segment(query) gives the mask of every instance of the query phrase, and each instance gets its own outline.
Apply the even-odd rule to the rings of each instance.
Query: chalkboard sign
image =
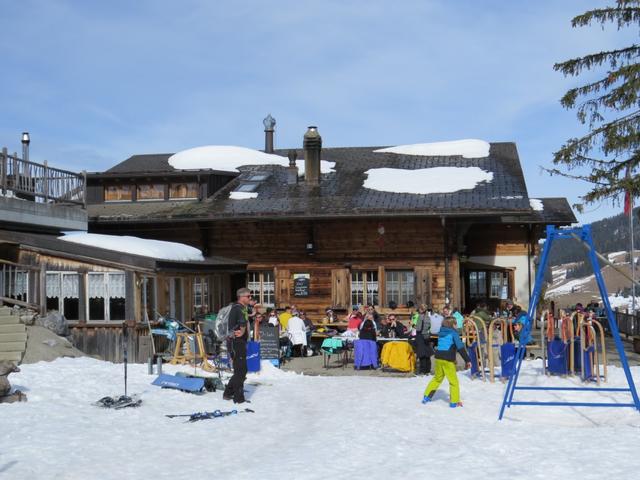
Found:
[[[309,293],[310,275],[308,274],[294,274],[294,297],[308,297]]]
[[[261,325],[260,330],[260,347],[261,359],[266,360],[275,360],[279,359],[280,348],[279,341],[279,326]]]

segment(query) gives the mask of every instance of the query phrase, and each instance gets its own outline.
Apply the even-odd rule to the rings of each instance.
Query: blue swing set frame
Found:
[[[600,267],[598,263],[592,238],[590,224],[578,228],[560,229],[548,224],[546,228],[546,238],[536,276],[533,293],[530,300],[528,312],[520,336],[520,340],[516,353],[516,364],[515,373],[511,375],[508,381],[498,419],[502,420],[506,408],[516,405],[521,406],[563,406],[586,407],[633,407],[640,412],[640,402],[629,366],[616,322],[608,299],[608,295]],[[535,310],[541,295],[544,273],[548,260],[549,253],[555,239],[577,238],[588,245],[588,255],[602,299],[608,320],[609,328],[612,334],[628,384],[628,388],[590,387],[562,387],[518,386],[517,384],[522,363],[525,356],[526,346],[531,338],[532,319],[535,318]],[[514,401],[514,394],[516,390],[529,391],[590,391],[613,392],[630,392],[634,403],[610,403],[547,401]]]

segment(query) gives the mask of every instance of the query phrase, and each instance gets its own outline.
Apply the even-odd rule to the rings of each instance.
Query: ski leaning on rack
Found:
[[[194,422],[202,420],[211,419],[235,415],[242,413],[254,413],[254,410],[247,408],[239,411],[235,410],[225,411],[217,410],[210,412],[198,412],[190,414],[186,414],[164,415],[169,418],[184,417],[189,417],[187,422]]]

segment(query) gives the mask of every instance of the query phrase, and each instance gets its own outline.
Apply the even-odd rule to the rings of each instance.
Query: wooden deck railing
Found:
[[[42,203],[63,203],[79,205],[86,207],[86,173],[79,174],[69,171],[49,167],[46,161],[42,164],[24,160],[19,158],[16,153],[10,155],[4,147],[0,154],[0,188],[5,196],[11,193],[17,197]]]

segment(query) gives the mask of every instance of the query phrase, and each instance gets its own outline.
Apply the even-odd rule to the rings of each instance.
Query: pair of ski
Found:
[[[202,420],[218,418],[234,415],[242,413],[254,413],[254,410],[247,408],[239,411],[235,410],[225,411],[217,410],[210,412],[198,412],[190,414],[184,414],[164,415],[169,418],[184,417],[189,417],[187,421],[191,423]]]

